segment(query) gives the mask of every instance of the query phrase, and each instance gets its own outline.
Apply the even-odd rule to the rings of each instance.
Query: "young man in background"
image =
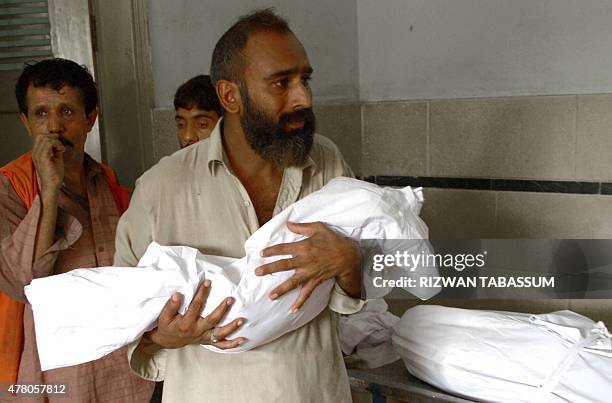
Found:
[[[211,83],[210,76],[206,75],[199,75],[192,78],[183,84],[178,88],[174,97],[175,119],[180,147],[184,148],[209,137],[217,122],[221,116],[221,108],[214,88]]]

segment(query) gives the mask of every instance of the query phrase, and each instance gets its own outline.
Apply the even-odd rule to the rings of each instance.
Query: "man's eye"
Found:
[[[208,128],[208,124],[205,122],[200,122],[198,126],[200,126],[198,127],[202,129],[206,129]]]
[[[42,110],[38,110],[35,112],[35,116],[40,117],[45,117],[47,115],[46,111]]]
[[[183,129],[185,127],[184,123],[180,122],[182,123],[178,123],[177,121],[176,126],[179,129]]]
[[[307,76],[302,78],[302,82],[305,87],[309,87],[310,86],[310,82],[312,78],[311,76]]]
[[[73,112],[72,110],[68,108],[64,108],[62,111],[62,113],[66,116],[70,116],[74,113]]]
[[[282,89],[286,88],[288,83],[288,80],[284,79],[276,81],[273,84],[274,87]]]

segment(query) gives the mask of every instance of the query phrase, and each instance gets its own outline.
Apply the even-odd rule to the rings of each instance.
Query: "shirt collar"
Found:
[[[85,152],[84,159],[84,165],[86,173],[86,176],[87,180],[90,180],[97,175],[101,174],[102,172],[102,168],[100,164],[90,156],[86,153]]]
[[[208,150],[206,163],[211,174],[213,174],[213,166],[217,163],[224,164],[223,151],[223,145],[221,133],[221,130],[223,118],[221,117],[217,122],[208,140],[209,145]]]
[[[221,129],[222,131],[222,124],[223,118],[220,118],[218,121],[209,138],[209,145],[206,163],[210,173],[214,175],[214,170],[213,166],[217,164],[227,164],[224,155],[222,136]],[[311,175],[315,174],[317,166],[311,155],[309,155],[306,161],[301,165],[294,167],[303,170],[310,168]]]

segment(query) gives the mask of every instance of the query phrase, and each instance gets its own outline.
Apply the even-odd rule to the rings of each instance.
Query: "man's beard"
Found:
[[[260,156],[280,167],[299,166],[305,163],[312,147],[315,128],[315,117],[311,108],[301,110],[281,115],[277,124],[264,112],[249,102],[249,98],[246,91],[241,91],[244,95],[244,112],[240,119],[247,140],[252,149]],[[304,122],[302,127],[288,131],[282,130],[289,123],[301,120]]]

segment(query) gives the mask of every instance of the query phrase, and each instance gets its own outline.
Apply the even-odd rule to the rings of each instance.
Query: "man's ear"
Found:
[[[88,114],[87,115],[87,120],[88,124],[87,133],[89,133],[92,129],[94,125],[97,118],[98,113],[97,108],[95,108]]]
[[[30,129],[29,121],[27,117],[27,115],[22,112],[20,112],[19,116],[22,123],[28,132],[29,136],[32,137],[33,135]]]
[[[241,96],[238,85],[232,81],[224,80],[219,80],[216,85],[216,90],[220,103],[227,113],[234,114],[239,114],[241,110],[242,106]]]

